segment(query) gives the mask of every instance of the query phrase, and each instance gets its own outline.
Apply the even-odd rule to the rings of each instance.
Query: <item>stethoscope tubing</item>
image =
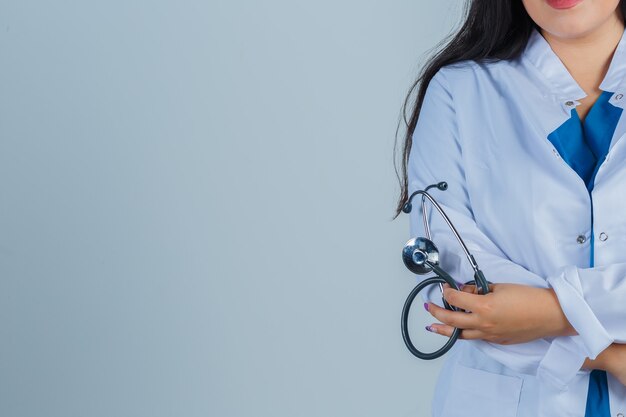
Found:
[[[438,276],[434,276],[423,280],[410,292],[404,304],[401,319],[401,329],[404,342],[408,349],[412,354],[420,359],[427,360],[435,359],[443,355],[454,345],[461,333],[461,329],[455,327],[451,335],[445,344],[439,349],[433,352],[422,352],[415,347],[410,338],[408,328],[408,319],[411,306],[417,295],[425,288],[430,285],[448,283],[454,288],[458,290],[458,287],[454,281]],[[446,303],[446,309],[456,310],[456,308]]]
[[[418,195],[422,195],[421,207],[422,205],[422,214],[424,226],[428,239],[432,241],[430,227],[427,218],[425,207],[425,199],[428,199],[432,205],[440,214],[460,245],[471,266],[475,272],[474,277],[477,286],[481,294],[487,294],[489,291],[488,283],[473,256],[470,252],[454,225],[438,202],[428,193],[428,189],[436,187],[441,190],[447,190],[448,186],[445,181],[437,184],[431,184],[424,190],[418,190],[412,193],[403,209],[404,212],[408,213],[412,210],[411,203],[414,196]]]

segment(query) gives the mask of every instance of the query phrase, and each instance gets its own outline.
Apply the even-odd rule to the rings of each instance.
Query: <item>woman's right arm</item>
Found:
[[[415,130],[408,163],[409,194],[418,189],[423,189],[430,184],[445,180],[450,185],[446,191],[433,190],[432,194],[448,215],[479,264],[486,277],[494,283],[506,282],[530,286],[548,288],[546,279],[510,260],[497,244],[488,237],[477,225],[469,198],[466,180],[462,146],[453,94],[444,71],[440,70],[429,83]],[[516,371],[535,375],[561,387],[567,387],[582,365],[586,357],[594,357],[583,347],[581,335],[536,339],[532,342],[505,346],[480,340],[469,341],[490,357]],[[472,271],[456,240],[441,217],[436,213],[430,216],[431,230],[440,253],[440,266],[460,281],[470,280]],[[410,215],[411,237],[424,236],[423,225],[418,198]],[[422,292],[423,299],[441,306],[441,295],[436,285]],[[608,346],[609,342],[597,349],[599,353]]]

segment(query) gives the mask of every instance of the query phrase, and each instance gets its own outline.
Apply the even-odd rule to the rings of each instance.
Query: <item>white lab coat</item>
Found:
[[[613,342],[626,343],[626,138],[626,111],[618,122],[607,157],[597,172],[591,198],[583,180],[560,156],[546,136],[569,118],[571,109],[586,95],[539,32],[534,30],[522,56],[515,60],[479,64],[473,61],[465,61],[440,69],[429,84],[415,132],[409,160],[409,193],[440,181],[448,181],[448,191],[430,190],[448,214],[490,282],[511,282],[555,289],[563,311],[579,335],[505,346],[479,341],[460,340],[448,354],[438,380],[432,405],[434,416],[490,417],[584,416],[590,371],[579,370],[586,357],[594,358]],[[452,234],[436,212],[429,209],[433,239],[439,249],[441,265],[461,283],[472,279],[472,270]],[[626,35],[623,35],[600,88],[614,93],[608,102],[623,109],[626,100]],[[626,414],[626,388],[608,374],[611,415]],[[424,236],[418,195],[410,216],[411,236]],[[441,306],[440,289],[433,287],[423,297]],[[592,213],[594,238],[594,268],[589,268]]]

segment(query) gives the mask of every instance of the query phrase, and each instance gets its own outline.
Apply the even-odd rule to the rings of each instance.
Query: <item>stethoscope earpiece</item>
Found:
[[[427,192],[430,188],[438,188],[438,189],[443,191],[447,190],[448,186],[447,182],[443,181],[436,184],[429,185],[423,192]],[[412,210],[412,205],[411,201],[413,197],[414,193],[405,204],[402,209],[403,212],[407,214],[411,212]]]

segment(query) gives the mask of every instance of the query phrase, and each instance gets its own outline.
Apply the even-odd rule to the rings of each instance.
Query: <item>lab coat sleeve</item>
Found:
[[[462,139],[459,134],[453,95],[447,81],[445,67],[437,72],[428,85],[416,127],[412,139],[407,170],[409,194],[430,184],[445,181],[449,184],[445,192],[434,188],[428,191],[438,202],[449,217],[488,280],[493,283],[515,283],[544,288],[549,287],[546,279],[511,261],[503,251],[480,229],[475,220],[467,187],[464,168]],[[462,340],[463,343],[473,343],[492,358],[516,371],[535,375],[562,388],[568,384],[579,370],[584,360],[579,335],[549,339],[539,339],[531,342],[513,345],[499,345],[480,340]],[[459,282],[463,283],[473,279],[473,271],[458,242],[440,215],[427,203],[426,208],[433,240],[439,250],[440,266]],[[414,197],[410,217],[410,237],[425,236],[421,210],[421,196]],[[442,305],[441,294],[437,285],[421,292],[423,300]],[[416,275],[418,282],[430,275]]]
[[[568,267],[560,274],[548,278],[548,283],[554,288],[562,309],[571,324],[582,338],[589,357],[594,358],[611,343],[626,343],[626,263],[616,263],[610,265],[587,268]]]

